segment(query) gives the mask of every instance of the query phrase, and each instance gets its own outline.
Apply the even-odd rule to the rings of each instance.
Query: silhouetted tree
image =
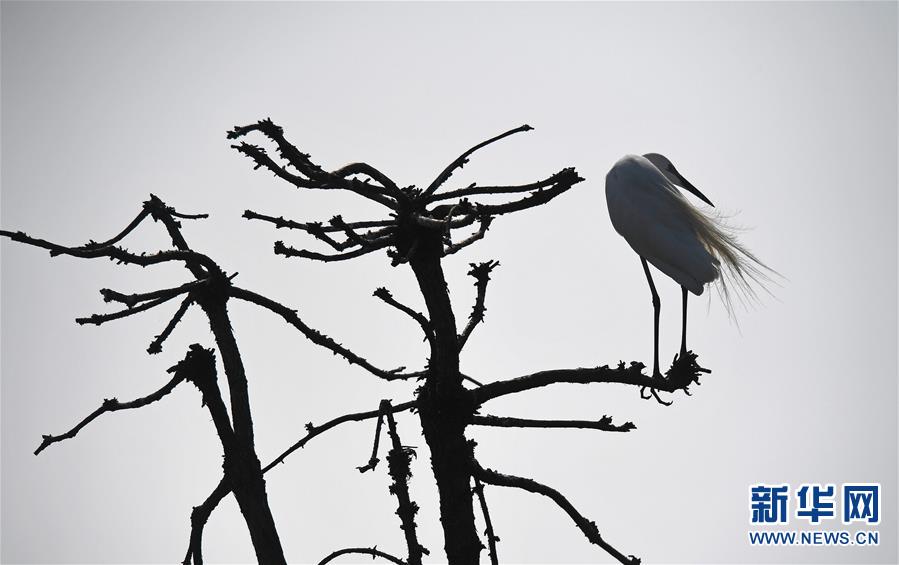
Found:
[[[345,190],[386,207],[386,218],[347,222],[338,214],[326,222],[300,222],[246,210],[244,217],[271,223],[277,227],[304,231],[331,247],[335,253],[322,253],[295,248],[278,241],[273,248],[280,255],[327,262],[344,261],[386,249],[394,266],[405,264],[413,271],[427,308],[427,316],[399,303],[386,288],[376,289],[375,296],[402,311],[420,325],[431,348],[425,371],[411,375],[423,381],[414,400],[431,458],[431,462],[440,497],[440,515],[444,533],[444,547],[450,565],[477,563],[482,546],[475,527],[472,493],[477,494],[486,522],[490,524],[481,483],[520,488],[549,497],[568,513],[587,538],[624,563],[637,563],[638,559],[623,554],[603,540],[595,524],[582,516],[558,491],[529,479],[507,475],[482,467],[474,456],[474,442],[466,439],[465,430],[468,425],[587,428],[611,431],[630,431],[634,424],[614,425],[608,416],[596,421],[562,421],[507,418],[478,414],[484,404],[495,398],[554,383],[587,383],[614,382],[638,386],[662,403],[657,391],[685,390],[706,369],[699,368],[691,351],[675,361],[664,379],[645,376],[642,363],[585,369],[559,369],[485,384],[460,372],[459,357],[474,329],[484,318],[486,289],[496,261],[470,265],[478,294],[465,327],[459,331],[441,260],[483,239],[496,217],[544,205],[583,180],[571,167],[529,184],[509,186],[471,186],[446,190],[445,183],[479,149],[532,127],[524,125],[477,144],[456,158],[425,187],[402,187],[368,163],[354,163],[329,172],[285,139],[282,128],[267,119],[251,125],[235,127],[228,136],[236,140],[258,131],[273,144],[278,158],[272,158],[265,148],[242,141],[232,147],[253,160],[257,168],[263,168],[300,189]],[[486,204],[473,199],[508,194],[514,198],[501,204]],[[496,562],[495,536],[490,525],[487,534],[492,560]],[[464,238],[455,237],[456,230],[470,229]],[[415,551],[409,541],[410,563]]]
[[[35,453],[72,436],[104,412],[138,408],[159,400],[185,380],[196,385],[212,418],[224,452],[223,477],[204,502],[193,509],[186,563],[202,564],[202,533],[208,518],[223,498],[233,492],[246,522],[260,564],[286,563],[267,497],[263,475],[309,441],[343,422],[377,420],[372,456],[360,472],[376,468],[381,430],[386,419],[391,446],[386,459],[406,543],[405,561],[375,548],[348,548],[335,551],[320,562],[325,563],[345,554],[365,554],[402,564],[417,565],[428,552],[417,540],[415,518],[419,506],[409,496],[410,459],[415,452],[402,445],[393,414],[415,409],[429,450],[438,493],[445,551],[450,565],[478,563],[483,545],[475,527],[474,496],[484,517],[491,563],[498,564],[495,535],[484,492],[484,484],[518,488],[548,497],[567,513],[586,537],[622,563],[640,563],[638,558],[621,553],[602,538],[595,523],[584,517],[559,491],[528,478],[503,474],[482,466],[474,454],[475,443],[464,435],[467,426],[586,428],[623,433],[635,428],[632,423],[614,424],[608,416],[593,421],[524,419],[481,414],[480,410],[492,399],[556,383],[618,383],[640,387],[641,396],[663,402],[657,392],[687,391],[703,371],[692,352],[676,359],[662,379],[644,375],[642,363],[543,371],[508,380],[489,382],[460,373],[459,357],[475,328],[484,320],[487,285],[498,261],[470,264],[477,297],[463,329],[458,328],[441,260],[483,239],[496,217],[544,205],[583,180],[571,167],[532,183],[512,186],[477,186],[445,190],[446,182],[477,150],[514,134],[532,129],[526,124],[478,144],[455,159],[426,187],[401,187],[370,164],[355,163],[327,172],[285,139],[282,129],[267,119],[252,125],[234,128],[227,136],[235,140],[257,131],[274,144],[278,159],[273,159],[266,149],[242,141],[232,146],[262,167],[299,188],[348,191],[386,207],[384,218],[347,222],[338,214],[326,222],[300,222],[246,210],[244,217],[308,233],[335,251],[322,253],[275,243],[275,254],[327,262],[344,261],[385,249],[393,266],[410,266],[427,307],[427,316],[399,302],[385,287],[376,289],[374,296],[412,318],[423,331],[431,352],[423,371],[385,370],[306,324],[293,308],[238,286],[211,258],[188,247],[178,221],[206,216],[180,214],[152,194],[135,219],[111,240],[71,248],[16,232],[0,231],[2,237],[49,250],[52,255],[110,259],[121,263],[145,266],[174,262],[184,264],[193,280],[174,288],[129,295],[102,288],[104,301],[124,304],[125,310],[77,319],[79,323],[100,324],[134,315],[182,296],[182,302],[165,328],[151,343],[147,352],[156,354],[190,306],[197,304],[208,318],[224,368],[231,406],[229,416],[216,373],[214,351],[193,344],[182,361],[169,370],[174,378],[157,391],[128,403],[110,399],[65,434],[45,436]],[[339,416],[321,425],[307,424],[307,433],[264,468],[256,455],[246,375],[226,307],[231,298],[250,302],[281,317],[308,339],[382,379],[421,381],[412,399],[395,405],[383,399],[375,410]],[[153,253],[133,254],[118,244],[148,217],[163,224],[174,248]],[[480,203],[474,199],[498,195],[514,197],[501,204]],[[463,228],[470,231],[461,239],[454,235]]]

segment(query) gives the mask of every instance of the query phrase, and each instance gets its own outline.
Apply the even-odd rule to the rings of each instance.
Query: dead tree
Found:
[[[55,443],[73,437],[85,426],[103,413],[141,407],[160,399],[182,382],[192,382],[198,389],[215,425],[224,453],[223,476],[217,491],[233,492],[246,522],[257,557],[261,563],[286,564],[281,544],[269,506],[260,464],[255,449],[253,426],[246,375],[227,310],[227,302],[231,296],[232,280],[211,258],[191,249],[182,235],[178,219],[199,219],[207,216],[180,214],[152,195],[138,214],[121,233],[106,241],[89,243],[78,247],[69,247],[31,237],[22,232],[0,231],[2,235],[19,242],[49,250],[51,256],[64,255],[82,258],[107,258],[122,264],[145,266],[174,262],[183,264],[194,279],[177,287],[138,294],[125,294],[109,289],[100,289],[104,301],[123,304],[125,309],[109,314],[96,314],[75,320],[80,324],[101,324],[131,316],[161,305],[175,298],[182,297],[182,302],[162,332],[154,338],[147,350],[151,354],[160,353],[163,344],[192,305],[198,305],[207,317],[225,370],[230,398],[230,416],[225,406],[216,374],[214,352],[197,345],[192,346],[183,360],[169,370],[174,376],[170,382],[147,397],[124,403],[114,398],[104,400],[101,406],[69,431],[59,435],[44,435],[35,455]],[[132,253],[118,244],[148,217],[160,222],[168,233],[174,249],[153,253]],[[199,535],[192,533],[184,563],[202,563]],[[208,502],[194,509],[192,523],[202,518]]]
[[[464,328],[457,323],[443,269],[442,259],[482,240],[497,217],[544,205],[583,180],[571,167],[529,184],[509,186],[469,186],[447,190],[446,182],[479,149],[532,127],[523,125],[478,144],[457,157],[425,187],[402,187],[368,163],[355,163],[327,172],[285,138],[282,128],[267,119],[251,125],[235,127],[227,136],[232,140],[259,133],[273,146],[275,158],[268,149],[242,141],[232,146],[255,164],[300,189],[347,191],[385,207],[383,218],[347,221],[339,214],[325,222],[301,222],[246,210],[244,218],[272,223],[275,227],[305,232],[332,249],[327,253],[292,247],[278,240],[273,247],[277,255],[327,262],[345,261],[385,249],[393,266],[409,265],[415,277],[427,307],[427,316],[400,303],[387,289],[377,289],[373,295],[412,318],[421,328],[431,349],[425,370],[415,373],[377,375],[386,378],[417,378],[422,381],[413,401],[395,406],[417,409],[438,490],[445,551],[450,565],[477,564],[483,547],[475,526],[473,494],[477,495],[488,526],[487,538],[493,564],[497,561],[494,535],[483,493],[483,484],[519,488],[548,497],[570,516],[586,538],[623,563],[639,563],[639,559],[618,551],[602,538],[596,525],[579,513],[560,492],[527,478],[503,474],[480,465],[465,431],[469,425],[559,428],[586,428],[622,432],[635,428],[631,423],[616,425],[606,416],[594,421],[562,421],[509,418],[479,414],[479,410],[494,398],[556,383],[619,383],[639,387],[641,396],[663,402],[658,392],[686,391],[703,371],[692,352],[675,361],[664,378],[647,377],[642,363],[544,371],[509,380],[485,383],[460,373],[459,357],[471,334],[484,317],[486,290],[495,261],[472,265],[470,275],[474,278],[478,295]],[[397,558],[362,547],[336,551],[324,561],[348,553],[362,553],[402,562]],[[513,197],[504,203],[492,204],[476,201],[496,194]],[[347,416],[354,419],[379,418],[385,409],[383,404],[377,411]],[[421,556],[407,537],[410,564]],[[261,305],[291,320],[277,306],[256,300]],[[456,237],[458,230],[469,230],[465,237]],[[295,445],[275,462],[297,449]],[[377,442],[370,466],[376,461]],[[321,429],[310,425],[310,433]]]
[[[263,469],[256,453],[247,378],[227,309],[228,300],[235,299],[248,301],[278,314],[313,342],[385,379],[406,378],[399,370],[387,371],[376,368],[329,337],[306,325],[295,311],[261,295],[233,285],[234,275],[229,275],[211,258],[190,248],[183,236],[179,220],[205,218],[207,215],[188,215],[179,213],[152,194],[135,218],[118,234],[109,240],[70,247],[29,236],[25,233],[0,230],[0,235],[21,243],[48,250],[52,256],[64,255],[87,259],[104,258],[123,264],[145,267],[167,263],[181,263],[193,278],[180,286],[143,293],[126,294],[108,289],[100,289],[103,300],[124,305],[123,310],[76,319],[77,323],[98,325],[132,316],[181,298],[181,302],[166,326],[150,343],[147,353],[161,353],[163,345],[191,306],[198,305],[207,317],[225,372],[230,401],[230,414],[224,403],[216,372],[214,352],[196,344],[191,347],[184,359],[170,369],[173,378],[157,391],[132,401],[122,402],[114,398],[105,399],[99,407],[67,432],[57,435],[44,435],[35,455],[52,445],[75,436],[86,426],[104,413],[139,408],[162,399],[184,381],[192,383],[201,391],[203,404],[209,411],[223,449],[223,478],[205,501],[192,510],[189,546],[183,564],[202,564],[202,531],[211,513],[223,498],[233,492],[247,525],[258,561],[265,564],[286,564],[278,533],[269,507],[263,474],[289,454],[323,431],[344,422],[369,418],[368,414],[346,415],[317,428],[310,426],[308,435],[275,461]],[[150,253],[132,253],[119,244],[148,218],[163,224],[173,245],[172,249]],[[404,403],[380,411],[387,414],[410,409],[414,403]]]

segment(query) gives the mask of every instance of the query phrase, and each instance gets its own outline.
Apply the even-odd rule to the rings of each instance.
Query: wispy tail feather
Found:
[[[697,236],[709,252],[717,259],[719,274],[714,283],[730,318],[736,320],[734,305],[735,298],[745,308],[758,304],[759,300],[758,288],[769,295],[774,296],[767,286],[778,283],[774,277],[782,278],[781,274],[769,267],[759,259],[737,239],[737,233],[744,230],[727,224],[723,215],[715,215],[693,206],[682,197],[679,200],[685,212],[693,218]]]

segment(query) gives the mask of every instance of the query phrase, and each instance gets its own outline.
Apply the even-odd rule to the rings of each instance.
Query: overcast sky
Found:
[[[690,398],[678,393],[670,409],[640,399],[634,388],[557,386],[497,402],[484,412],[518,417],[632,420],[638,430],[625,434],[555,430],[470,429],[484,466],[531,477],[563,491],[616,548],[652,563],[889,563],[897,559],[897,161],[897,7],[896,3],[576,3],[572,4],[302,3],[2,3],[2,227],[74,245],[110,237],[128,223],[151,192],[183,212],[208,212],[211,219],[185,225],[187,241],[238,275],[238,283],[298,309],[303,319],[382,366],[421,367],[426,354],[417,326],[370,295],[384,285],[401,301],[424,308],[409,268],[392,268],[383,253],[328,266],[273,256],[272,241],[316,248],[312,239],[239,218],[245,208],[298,220],[379,219],[375,208],[343,195],[298,192],[230,150],[225,130],[270,115],[299,147],[328,169],[363,159],[404,184],[426,185],[447,163],[472,144],[526,122],[536,128],[479,152],[452,185],[530,182],[572,165],[587,179],[551,204],[495,221],[486,240],[445,261],[457,318],[466,317],[473,298],[468,262],[500,259],[488,292],[486,321],[474,334],[462,359],[464,372],[487,382],[543,370],[639,360],[651,365],[652,310],[639,260],[608,222],[603,183],[606,171],[625,153],[661,152],[743,230],[739,238],[785,279],[731,322],[713,291],[692,302],[689,343],[712,372]],[[159,388],[190,343],[213,344],[203,316],[193,311],[156,357],[144,351],[172,314],[174,305],[96,328],[76,326],[74,317],[109,310],[96,290],[145,291],[185,282],[183,268],[140,269],[49,255],[2,241],[2,562],[6,563],[178,563],[186,550],[191,507],[203,501],[220,477],[220,447],[197,391],[185,386],[143,410],[104,415],[72,439],[32,456],[42,434],[64,432],[109,397],[128,400]],[[402,555],[404,544],[384,469],[361,476],[355,468],[368,460],[373,423],[346,425],[316,439],[267,476],[270,500],[289,561],[307,564],[345,546],[373,546]],[[304,424],[411,398],[414,383],[384,383],[313,345],[266,313],[235,303],[230,311],[249,376],[260,458],[266,463],[303,434]],[[749,546],[749,484],[879,482],[883,484],[881,546],[873,548],[761,548]],[[608,563],[552,503],[534,494],[487,487],[502,562],[510,563]],[[398,420],[404,443],[419,447],[412,483],[421,537],[436,563],[444,558],[428,452],[414,416]],[[204,538],[208,562],[252,562],[252,547],[233,498],[213,515]],[[662,297],[661,358],[666,365],[679,346],[679,288],[661,274],[656,279]],[[125,243],[130,250],[154,251],[168,245],[160,226],[148,224]]]

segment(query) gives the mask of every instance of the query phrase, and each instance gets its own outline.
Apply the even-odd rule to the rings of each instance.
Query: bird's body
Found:
[[[614,228],[640,256],[694,294],[701,295],[705,284],[712,282],[719,276],[719,262],[706,247],[696,233],[695,216],[691,205],[672,183],[645,156],[627,155],[618,161],[606,176],[606,196],[609,213]]]
[[[711,202],[676,170],[672,163],[662,155],[651,153],[642,156],[628,155],[617,161],[606,176],[606,195],[609,214],[614,228],[640,257],[651,290],[654,310],[654,376],[659,376],[658,361],[658,331],[660,302],[647,262],[677,282],[683,288],[683,322],[681,356],[686,354],[686,331],[687,291],[701,295],[705,285],[716,281],[727,310],[732,313],[730,290],[736,288],[740,299],[755,297],[754,285],[764,286],[769,269],[737,241],[733,231],[717,217],[691,204],[678,188],[684,189],[712,207]]]

